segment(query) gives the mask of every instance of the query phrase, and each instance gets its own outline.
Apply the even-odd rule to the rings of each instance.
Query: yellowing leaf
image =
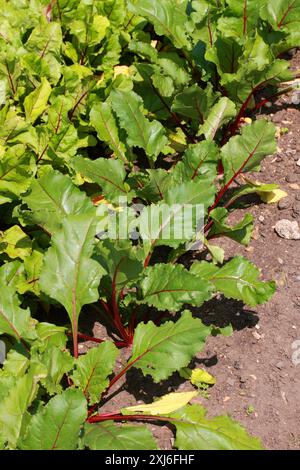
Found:
[[[275,189],[269,192],[258,192],[259,195],[263,202],[270,204],[272,203],[276,203],[282,199],[288,196],[288,194],[284,191],[280,189]]]
[[[0,253],[5,253],[12,259],[19,258],[23,260],[30,255],[32,250],[30,238],[25,234],[19,226],[16,225],[11,227],[3,233],[0,237]]]
[[[203,383],[211,385],[213,385],[216,383],[216,379],[213,376],[203,369],[198,368],[193,370],[191,375],[191,379],[190,379],[192,384],[197,386],[198,384]]]
[[[115,66],[114,69],[114,78],[121,74],[125,75],[129,75],[129,67],[124,65],[120,65],[122,66]]]
[[[190,400],[198,395],[197,391],[188,392],[171,393],[164,396],[158,400],[150,404],[133,406],[122,409],[122,414],[129,414],[142,413],[144,412],[151,415],[162,415],[171,413],[181,408],[187,404]]]

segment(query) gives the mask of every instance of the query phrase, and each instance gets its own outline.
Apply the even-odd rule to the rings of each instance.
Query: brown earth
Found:
[[[277,284],[277,292],[268,304],[250,310],[237,301],[218,299],[208,303],[196,313],[207,323],[223,326],[231,323],[235,329],[231,337],[218,336],[209,338],[205,350],[193,361],[196,366],[204,367],[217,378],[217,384],[209,390],[209,399],[200,397],[193,400],[204,404],[211,416],[226,413],[243,424],[249,432],[260,437],[266,449],[300,449],[300,240],[288,240],[280,238],[274,231],[274,226],[279,219],[297,220],[300,226],[300,167],[296,163],[300,158],[300,106],[293,102],[293,94],[280,99],[270,108],[262,108],[263,115],[282,128],[288,128],[288,132],[278,139],[278,151],[263,162],[261,172],[254,177],[261,182],[276,183],[288,193],[287,207],[280,210],[276,204],[265,204],[258,201],[249,209],[255,219],[254,236],[248,248],[226,239],[220,239],[218,244],[226,248],[226,258],[239,254],[245,256],[261,268],[263,279],[274,279]],[[127,385],[114,395],[101,411],[115,411],[124,406],[143,402],[148,403],[168,392],[189,390],[193,387],[176,374],[166,383],[155,385],[149,377],[144,378],[138,370],[132,370],[127,373]],[[161,449],[171,449],[172,433],[167,426],[149,425],[157,438]],[[103,328],[96,322],[93,329],[95,336],[103,337]],[[300,50],[293,59],[293,68],[300,69]],[[119,368],[131,352],[123,350]],[[244,210],[238,210],[233,220],[242,218]]]

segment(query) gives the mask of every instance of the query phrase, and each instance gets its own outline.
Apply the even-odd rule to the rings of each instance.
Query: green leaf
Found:
[[[237,256],[220,268],[214,267],[209,267],[207,263],[196,262],[192,265],[191,272],[201,279],[205,279],[212,283],[218,291],[223,293],[226,297],[241,300],[246,304],[252,306],[266,302],[271,298],[275,291],[275,285],[274,281],[266,282],[259,281],[260,271],[249,261],[241,256]]]
[[[180,179],[184,181],[195,181],[200,182],[202,179],[207,181],[209,179],[212,181],[217,177],[217,167],[219,159],[219,149],[213,141],[206,140],[195,144],[189,145],[184,154],[182,161],[177,164],[173,171],[173,175],[175,179]]]
[[[31,210],[33,214],[32,222],[40,225],[52,234],[60,228],[67,215],[76,215],[88,212],[93,212],[93,207],[92,203],[72,182],[71,178],[56,171],[50,169],[46,174],[32,182],[29,193],[23,197],[23,200]]]
[[[259,120],[250,125],[243,127],[241,135],[232,137],[226,145],[222,147],[221,152],[222,159],[225,175],[225,181],[226,183],[238,173],[245,172],[256,169],[264,157],[271,154],[276,151],[275,128],[273,124],[265,120]]]
[[[215,136],[219,128],[221,127],[236,115],[236,108],[234,103],[226,97],[223,97],[213,106],[203,125],[199,127],[198,135],[204,134],[207,139],[214,139]]]
[[[143,102],[141,97],[132,91],[126,91],[116,90],[111,92],[110,97],[113,109],[117,115],[120,121],[121,127],[125,129],[128,136],[127,141],[128,145],[143,148],[147,154],[155,159],[165,146],[167,142],[164,128],[161,123],[155,120],[151,122],[145,117],[141,109]]]
[[[183,92],[176,95],[172,105],[172,111],[173,111],[183,116],[196,120],[200,123],[203,123],[216,99],[216,97],[212,90],[212,88],[208,86],[204,90],[197,85],[192,85],[191,87],[185,88]]]
[[[141,237],[146,247],[151,251],[155,246],[164,245],[176,248],[184,242],[189,242],[196,234],[197,230],[200,230],[201,221],[205,214],[207,207],[213,203],[216,189],[208,179],[203,178],[200,183],[193,181],[185,182],[179,185],[172,187],[166,192],[164,201],[158,204],[145,207],[137,223]]]
[[[211,418],[206,418],[206,411],[201,405],[187,405],[187,406],[170,415],[170,421],[176,428],[176,434],[175,447],[181,450],[258,450],[262,449],[259,439],[250,436],[241,425],[226,416],[219,416]]]
[[[74,363],[74,359],[68,351],[64,351],[54,345],[49,345],[43,354],[39,358],[40,362],[46,367],[48,373],[46,377],[41,381],[43,386],[44,386],[50,395],[62,392],[62,385],[60,384],[64,375],[68,373],[73,367]]]
[[[105,390],[109,384],[108,376],[113,372],[114,365],[119,353],[118,349],[116,347],[112,342],[107,341],[96,347],[91,349],[84,355],[78,358],[75,363],[75,369],[71,377],[72,380],[76,386],[81,388],[88,399],[90,404],[92,405],[100,401],[101,395]]]
[[[141,369],[144,375],[150,374],[156,382],[166,379],[174,372],[188,365],[190,361],[195,354],[203,349],[207,336],[211,333],[211,328],[206,326],[198,319],[193,319],[189,311],[185,311],[177,322],[173,322],[169,321],[158,327],[154,325],[151,321],[146,324],[140,322],[135,332],[132,352],[132,356],[129,363],[133,366]]]
[[[79,314],[83,305],[95,302],[99,298],[98,287],[103,270],[99,264],[91,258],[93,251],[93,243],[95,235],[95,222],[94,217],[88,214],[74,215],[66,217],[61,229],[56,232],[51,241],[51,246],[46,253],[44,260],[44,264],[40,278],[40,286],[41,290],[54,299],[61,303],[67,311],[71,321],[73,329],[76,328]]]
[[[82,392],[78,390],[68,389],[61,394],[56,396],[50,400],[46,406],[35,415],[32,418],[27,429],[26,437],[20,441],[20,448],[24,450],[75,450],[78,444],[80,429],[87,416],[86,401]]]
[[[138,0],[134,2],[129,0],[128,4],[128,10],[136,14],[145,17],[148,21],[152,23],[157,34],[161,36],[164,35],[168,37],[173,43],[175,47],[182,48],[189,48],[189,42],[187,38],[187,32],[185,28],[188,18],[185,12],[185,9],[171,0],[164,0],[164,2],[160,2],[159,0]]]
[[[6,333],[19,341],[22,339],[35,339],[34,324],[34,320],[31,318],[29,309],[24,309],[20,308],[20,302],[14,288],[10,286],[7,286],[1,290],[2,292],[0,298],[0,334]]]
[[[22,145],[16,145],[7,150],[3,158],[0,159],[0,204],[14,200],[27,190],[31,182],[31,177],[35,170],[35,166],[33,162],[33,155],[25,151],[25,147]]]
[[[209,238],[214,236],[223,235],[228,237],[244,245],[248,245],[250,241],[253,230],[253,218],[252,214],[245,214],[244,218],[234,226],[230,226],[227,222],[228,212],[224,207],[219,207],[210,212],[210,216],[214,223],[209,233]]]
[[[100,186],[105,197],[111,202],[119,202],[119,197],[130,197],[129,190],[125,182],[126,174],[124,163],[118,160],[99,158],[93,161],[80,157],[76,157],[73,164],[75,170],[88,179],[96,183]]]
[[[126,154],[126,148],[123,142],[120,141],[119,134],[117,124],[109,103],[105,102],[106,103],[96,103],[92,108],[90,115],[90,119],[91,123],[96,130],[98,135],[99,139],[104,141],[113,151],[115,156],[119,158],[124,162],[127,163],[128,161]]]
[[[26,96],[24,102],[24,106],[26,117],[26,119],[32,123],[34,123],[39,116],[45,111],[49,97],[51,93],[51,87],[49,83],[45,77],[41,77],[41,83],[33,92]]]
[[[271,24],[274,29],[290,31],[298,31],[298,26],[300,11],[300,0],[277,0],[276,2],[268,0],[263,7],[260,12],[260,16]]]
[[[149,429],[145,426],[119,425],[110,420],[99,424],[85,424],[85,430],[83,440],[85,446],[92,450],[153,450],[157,449],[156,443]]]
[[[46,370],[37,365],[38,366],[32,366],[28,373],[22,377],[19,378],[9,392],[9,393],[0,403],[0,434],[3,441],[8,443],[9,448],[15,448],[17,441],[20,437],[24,415],[36,396],[38,389],[38,381],[47,374]]]
[[[181,265],[163,264],[156,264],[155,266],[149,267],[145,270],[143,278],[140,284],[141,289],[139,302],[153,306],[162,311],[166,310],[179,311],[184,304],[189,304],[193,306],[200,306],[211,297],[212,287],[207,281],[201,282]]]

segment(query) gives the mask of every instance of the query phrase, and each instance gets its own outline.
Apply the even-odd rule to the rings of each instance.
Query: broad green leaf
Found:
[[[238,41],[231,37],[218,37],[212,48],[207,49],[205,57],[207,60],[213,62],[217,67],[218,72],[220,76],[227,73],[232,74],[236,73],[238,69],[239,65],[239,61],[242,53],[242,48]]]
[[[19,378],[4,399],[0,401],[0,434],[3,441],[8,443],[9,448],[15,448],[15,447],[20,436],[24,416],[28,408],[35,398],[38,390],[38,384],[41,378],[45,377],[47,371],[42,367],[33,365],[27,374]]]
[[[48,346],[54,346],[58,347],[62,349],[65,348],[67,340],[66,332],[66,328],[52,324],[44,322],[39,322],[36,326],[36,330],[38,338],[38,343],[39,351],[42,352],[46,350]]]
[[[184,304],[189,304],[195,306],[200,306],[211,297],[212,287],[207,281],[201,282],[181,265],[163,264],[156,264],[155,266],[149,267],[145,270],[143,278],[140,284],[139,302],[153,306],[162,311],[166,310],[179,311]]]
[[[7,285],[11,287],[16,291],[19,284],[25,281],[24,264],[20,260],[16,260],[3,264],[0,268],[0,284],[4,289]]]
[[[41,77],[41,84],[33,92],[26,96],[24,101],[24,105],[26,117],[26,119],[32,123],[34,123],[39,116],[44,112],[47,106],[47,103],[51,93],[51,87],[49,83],[45,77]]]
[[[20,302],[14,288],[10,286],[6,286],[1,289],[0,304],[0,334],[7,334],[13,337],[19,341],[22,339],[30,340],[35,338],[35,334],[34,327],[35,321],[31,318],[29,309],[24,309],[20,308]]]
[[[169,377],[174,372],[188,365],[190,361],[195,354],[203,349],[205,342],[211,331],[210,327],[203,325],[199,319],[193,319],[189,311],[185,311],[175,323],[169,321],[158,327],[154,325],[151,321],[146,324],[140,322],[135,332],[131,359],[130,364],[135,367],[141,369],[144,375],[150,374],[156,383]]]
[[[70,355],[69,351],[63,351],[58,347],[54,345],[49,345],[43,354],[39,358],[40,362],[46,367],[47,371],[47,376],[41,382],[50,395],[53,395],[62,391],[62,387],[61,383],[63,376],[69,372],[73,368],[74,362],[74,358]]]
[[[26,151],[24,145],[17,145],[8,149],[3,158],[0,159],[0,204],[14,200],[27,190],[31,182],[31,177],[36,169],[33,160],[33,156],[30,152]]]
[[[227,221],[228,213],[227,209],[223,207],[219,207],[210,212],[210,216],[214,223],[209,233],[209,238],[216,236],[226,236],[244,245],[248,245],[250,241],[253,230],[253,218],[252,214],[245,214],[244,218],[234,226],[229,225]]]
[[[0,235],[0,253],[7,253],[8,257],[12,259],[19,258],[24,260],[31,254],[32,250],[32,245],[31,240],[23,231],[18,225],[14,225]]]
[[[265,120],[259,120],[250,125],[243,127],[241,135],[232,137],[226,145],[222,147],[221,152],[222,159],[225,175],[225,179],[226,183],[232,179],[236,174],[256,169],[264,157],[271,154],[276,151],[275,128],[273,124]]]
[[[155,205],[146,206],[138,220],[138,224],[140,234],[145,246],[151,251],[155,246],[164,245],[176,248],[183,243],[191,240],[201,228],[201,223],[206,211],[207,207],[213,203],[216,189],[209,179],[204,178],[198,183],[195,179],[170,188],[165,194],[165,200]]]
[[[37,295],[41,294],[40,293],[39,288],[39,276],[42,268],[44,255],[42,251],[34,249],[30,256],[26,257],[24,261],[24,272],[25,278],[18,283],[18,292],[23,295],[26,292],[31,292]]]
[[[176,95],[172,105],[172,111],[173,111],[181,115],[192,119],[197,121],[202,124],[209,113],[211,107],[214,103],[217,97],[213,93],[211,87],[207,86],[206,89],[202,89],[197,85],[193,85],[188,88],[186,88],[183,92]]]
[[[297,31],[299,19],[300,11],[300,0],[280,0],[274,1],[268,0],[261,10],[260,14],[262,18],[270,23],[274,29],[282,29],[288,31]]]
[[[184,181],[189,181],[193,180],[198,181],[210,179],[213,181],[217,175],[217,166],[219,158],[219,152],[215,143],[209,140],[205,140],[196,144],[189,145],[184,154],[182,161],[177,164],[173,171],[174,179],[178,178]]]
[[[130,197],[129,190],[125,183],[126,173],[124,165],[120,160],[107,159],[103,158],[99,158],[93,161],[78,156],[73,163],[75,170],[85,177],[99,185],[102,189],[104,196],[111,202],[118,202],[120,197]]]
[[[176,434],[175,447],[181,450],[256,450],[262,449],[259,439],[253,437],[248,434],[242,426],[227,416],[219,416],[211,418],[206,418],[206,411],[201,405],[187,405],[186,407],[170,415],[170,421],[176,428]]]
[[[119,353],[118,349],[116,347],[112,342],[107,341],[96,347],[91,349],[84,355],[78,358],[75,363],[75,369],[71,377],[72,380],[76,386],[80,388],[88,399],[91,405],[99,402],[101,395],[105,390],[109,384],[108,376],[113,372],[114,365]]]
[[[188,20],[185,9],[171,0],[164,0],[164,2],[157,0],[138,0],[136,1],[128,1],[128,7],[129,11],[144,17],[153,24],[155,30],[158,35],[165,35],[173,42],[174,46],[180,48],[189,48],[189,43],[185,26]]]
[[[128,161],[126,154],[126,148],[124,144],[120,139],[117,125],[116,120],[112,112],[111,107],[109,103],[105,102],[106,103],[96,103],[93,107],[90,113],[90,119],[91,123],[96,130],[98,135],[99,139],[104,141],[113,151],[115,156],[119,158],[124,162],[127,163]]]
[[[95,424],[85,424],[83,442],[89,449],[94,450],[153,450],[157,449],[156,443],[150,431],[146,426],[120,425],[111,421],[106,421],[106,422]]]
[[[165,146],[167,142],[164,128],[161,123],[155,120],[154,121],[150,121],[146,118],[141,109],[143,103],[142,98],[133,91],[129,92],[118,90],[112,92],[110,95],[112,106],[120,121],[121,127],[125,129],[128,136],[127,141],[128,145],[143,148],[149,156],[155,159]]]
[[[75,450],[78,444],[80,429],[84,422],[87,416],[86,401],[82,392],[78,390],[68,389],[61,394],[56,396],[50,400],[46,406],[35,415],[32,418],[27,429],[26,436],[20,443],[20,448],[26,450]]]
[[[191,272],[201,279],[205,279],[212,283],[218,291],[223,293],[226,297],[241,300],[246,304],[252,306],[266,302],[271,298],[275,291],[275,285],[274,281],[266,282],[259,281],[260,271],[251,262],[241,256],[237,256],[220,268],[210,265],[205,262],[195,262],[191,268]]]
[[[32,182],[29,193],[23,197],[23,200],[31,210],[33,214],[33,222],[43,227],[52,234],[60,228],[66,217],[71,214],[75,215],[88,212],[93,212],[93,206],[91,202],[84,193],[79,190],[72,182],[71,178],[56,171],[50,169],[46,174]]]
[[[226,97],[223,97],[213,106],[203,125],[199,127],[198,135],[204,134],[207,139],[214,139],[215,136],[219,128],[226,123],[232,118],[236,115],[236,108],[234,103]]]
[[[4,374],[11,375],[15,377],[22,377],[25,373],[29,366],[30,362],[28,358],[24,353],[20,352],[16,349],[12,349],[8,351],[6,358],[4,362],[2,371]]]
[[[168,414],[178,410],[187,404],[190,400],[198,395],[198,392],[193,391],[191,392],[180,392],[170,393],[160,398],[152,403],[144,405],[138,405],[127,407],[122,409],[122,414],[128,415],[143,413],[154,416]]]
[[[78,317],[83,305],[95,302],[99,298],[98,288],[101,276],[103,275],[103,270],[99,264],[91,258],[93,251],[93,243],[95,235],[95,222],[94,217],[88,214],[74,215],[66,217],[61,229],[56,232],[52,239],[51,246],[46,253],[44,260],[44,264],[40,278],[40,288],[45,293],[62,304],[68,312],[73,328],[76,328]]]

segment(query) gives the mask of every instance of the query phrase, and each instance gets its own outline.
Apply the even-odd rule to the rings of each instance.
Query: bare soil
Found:
[[[279,128],[288,128],[288,132],[278,139],[278,151],[263,162],[261,172],[255,175],[255,179],[263,182],[276,183],[288,193],[288,203],[286,209],[279,209],[277,204],[265,204],[258,201],[248,210],[254,215],[255,221],[254,237],[247,248],[225,238],[217,240],[226,250],[226,258],[239,254],[245,256],[261,268],[263,278],[276,280],[277,292],[269,303],[254,309],[249,309],[239,302],[218,298],[206,304],[195,313],[206,323],[221,326],[232,324],[235,332],[229,337],[210,337],[204,350],[194,361],[195,366],[204,367],[217,378],[217,384],[209,390],[209,399],[200,397],[193,400],[204,404],[211,416],[226,413],[243,424],[249,432],[260,437],[266,449],[300,449],[300,366],[292,357],[300,359],[300,351],[297,357],[294,341],[300,340],[300,240],[288,240],[280,238],[274,231],[275,223],[281,219],[297,220],[300,226],[300,167],[296,164],[300,157],[300,106],[293,103],[293,94],[281,98],[270,108],[262,108],[263,117],[272,120]],[[151,402],[155,398],[172,391],[185,391],[193,388],[175,373],[167,383],[154,384],[150,377],[145,377],[137,370],[130,370],[127,374],[127,385],[118,390],[114,389],[112,398],[104,407],[105,411],[117,410],[123,406]],[[172,432],[167,426],[149,425],[158,440],[161,449],[171,449]],[[93,327],[95,336],[103,337],[103,327],[96,321]],[[291,66],[300,69],[300,50],[295,55]],[[123,350],[119,369],[131,352]],[[233,220],[241,219],[245,210],[238,210]],[[91,346],[90,342],[81,347]]]

